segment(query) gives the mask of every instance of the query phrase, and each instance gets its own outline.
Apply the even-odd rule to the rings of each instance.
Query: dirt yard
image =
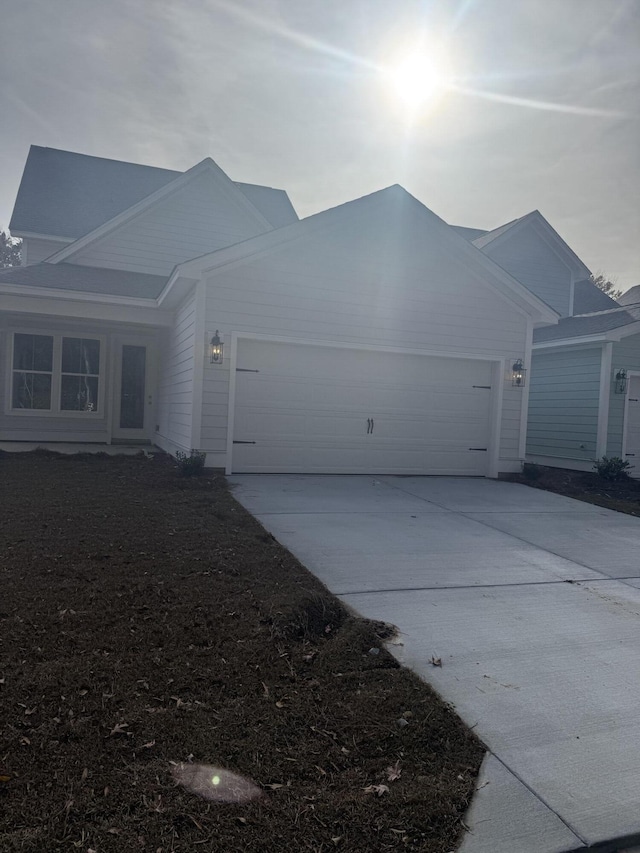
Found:
[[[594,472],[582,472],[536,465],[528,466],[529,476],[523,473],[509,478],[514,481],[567,496],[573,498],[640,517],[640,480],[627,477],[617,481],[606,481]]]
[[[168,457],[67,457],[42,453],[2,455],[0,464],[0,851],[108,853],[190,851],[452,851],[456,846],[483,752],[481,745],[423,683],[397,665],[379,637],[383,628],[355,619],[229,496],[223,477],[183,478]],[[172,776],[172,762],[206,762],[252,779],[264,794],[246,805],[211,802],[178,786]]]

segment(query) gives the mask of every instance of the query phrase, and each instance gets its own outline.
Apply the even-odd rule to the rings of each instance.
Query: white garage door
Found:
[[[233,472],[420,474],[486,475],[490,442],[491,362],[242,340],[238,344],[232,468]]]

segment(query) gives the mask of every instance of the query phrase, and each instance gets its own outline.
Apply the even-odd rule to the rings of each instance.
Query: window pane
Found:
[[[12,407],[16,409],[47,410],[51,409],[51,378],[49,374],[28,373],[13,371],[13,384]]]
[[[61,410],[70,411],[77,411],[96,412],[98,408],[98,377],[86,376],[73,376],[63,375],[61,379],[61,402],[60,406]]]
[[[14,370],[29,370],[52,371],[53,343],[53,337],[49,336],[15,333],[14,338]]]
[[[94,339],[68,338],[64,337],[62,343],[62,372],[97,375],[99,371],[99,364],[100,342]]]
[[[123,345],[122,351],[121,393],[120,428],[140,429],[144,428],[145,372],[146,350],[145,346]]]

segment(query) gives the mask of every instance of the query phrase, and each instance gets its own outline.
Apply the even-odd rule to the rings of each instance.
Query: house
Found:
[[[539,212],[535,211],[492,231],[467,235],[469,239],[557,311],[561,318],[557,324],[535,329],[529,377],[527,459],[540,464],[579,470],[591,470],[595,459],[616,456],[638,464],[631,476],[640,476],[640,300],[637,287],[621,297],[622,306],[590,283],[588,270]]]
[[[171,453],[197,448],[207,453],[207,464],[227,471],[497,475],[519,470],[525,451],[527,396],[519,370],[530,363],[533,329],[558,322],[559,310],[397,185],[299,221],[284,191],[234,182],[209,158],[183,173],[33,146],[30,151],[9,228],[24,240],[25,266],[0,272],[0,348],[6,363],[0,374],[0,442],[15,442],[150,442]]]

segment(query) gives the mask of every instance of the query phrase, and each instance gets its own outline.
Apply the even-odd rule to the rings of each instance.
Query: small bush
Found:
[[[530,481],[534,481],[538,480],[542,476],[542,472],[541,468],[537,464],[524,462],[522,468],[522,473],[525,478]]]
[[[628,470],[633,467],[629,462],[619,457],[607,457],[605,456],[595,462],[593,467],[601,478],[610,481],[618,481],[628,478]]]
[[[179,451],[176,452],[176,459],[181,472],[185,476],[198,476],[203,473],[206,459],[206,453],[192,448],[189,454]]]

